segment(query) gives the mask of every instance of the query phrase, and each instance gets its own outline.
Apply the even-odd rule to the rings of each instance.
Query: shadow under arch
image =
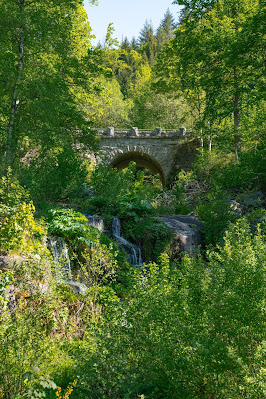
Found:
[[[159,177],[161,181],[163,186],[165,186],[165,176],[162,168],[158,162],[153,158],[149,155],[144,153],[138,152],[128,152],[117,156],[111,163],[111,166],[118,169],[119,170],[123,169],[129,166],[129,163],[132,161],[136,163],[136,166],[145,168],[149,170],[155,174],[155,175],[159,175]]]

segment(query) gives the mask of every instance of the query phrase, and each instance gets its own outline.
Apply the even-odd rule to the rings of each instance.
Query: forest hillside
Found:
[[[0,0],[0,316],[0,398],[7,399],[240,399],[261,399],[266,397],[265,338],[266,196],[266,168],[265,33],[266,9],[264,0],[174,0],[174,4],[184,6],[177,20],[167,9],[157,28],[147,19],[137,38],[124,38],[121,43],[116,39],[112,22],[108,27],[104,43],[93,46],[90,20],[80,0]],[[101,154],[104,131],[114,135],[120,129],[127,139],[140,139],[140,132],[161,143],[176,138],[176,146],[187,149],[188,164],[176,159],[171,177],[167,180],[148,161],[152,157],[136,150],[124,151],[120,167],[113,167]],[[159,152],[167,153],[163,143]]]

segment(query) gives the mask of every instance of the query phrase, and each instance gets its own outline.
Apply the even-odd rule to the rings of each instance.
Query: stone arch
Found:
[[[112,167],[116,168],[120,170],[125,168],[128,167],[128,166],[131,161],[135,162],[137,166],[146,168],[153,172],[153,173],[157,175],[158,174],[163,186],[165,186],[166,182],[165,175],[163,170],[161,166],[154,158],[149,155],[145,153],[133,151],[123,153],[119,155],[114,159],[111,162]]]

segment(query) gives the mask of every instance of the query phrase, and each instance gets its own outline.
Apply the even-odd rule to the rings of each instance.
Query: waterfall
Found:
[[[58,280],[62,279],[66,281],[71,279],[71,269],[70,260],[66,243],[64,242],[63,238],[59,237],[50,236],[49,238],[48,236],[48,248],[52,250],[53,255],[55,264],[56,266],[56,279]]]
[[[70,286],[77,292],[82,294],[82,295],[86,294],[87,288],[84,284],[78,282],[72,281],[72,277],[70,260],[67,246],[62,237],[57,237],[49,236],[48,239],[48,247],[52,252],[55,264],[55,274],[56,274],[55,278],[57,282],[64,281]]]
[[[112,232],[115,238],[117,238],[121,237],[121,224],[119,218],[116,218],[116,217],[112,219]]]
[[[130,263],[137,267],[141,267],[143,263],[142,260],[141,252],[140,248],[136,245],[129,242],[124,238],[121,235],[121,224],[119,219],[117,218],[113,218],[112,221],[112,233],[114,237],[115,237],[117,241],[124,249],[127,253],[129,258]]]
[[[104,232],[105,227],[104,225],[105,219],[101,217],[97,216],[85,215],[88,221],[88,224],[97,229],[102,233]]]

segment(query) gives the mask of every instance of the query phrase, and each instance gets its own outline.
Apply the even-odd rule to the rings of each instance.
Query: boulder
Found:
[[[248,193],[244,196],[243,201],[242,200],[244,206],[247,208],[256,208],[264,205],[265,203],[265,198],[264,194],[260,191],[253,193]]]
[[[202,242],[202,236],[201,232],[203,227],[203,223],[199,221],[194,217],[190,216],[174,215],[162,215],[158,218],[163,222],[172,230],[173,234],[173,244],[175,248],[178,247],[180,252],[185,252],[189,254],[192,254],[196,252],[197,248]]]

